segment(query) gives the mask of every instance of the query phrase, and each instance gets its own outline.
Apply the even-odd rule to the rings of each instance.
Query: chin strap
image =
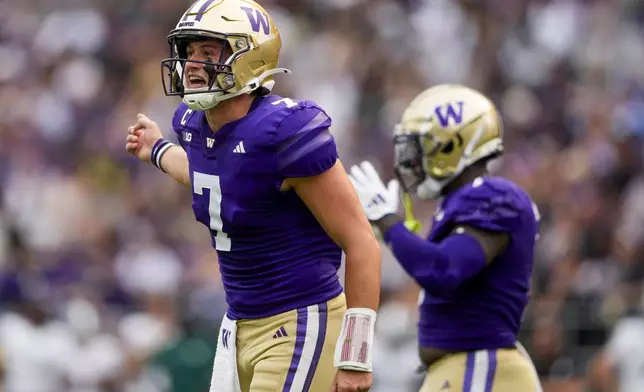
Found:
[[[266,71],[257,77],[252,79],[242,88],[236,92],[218,95],[215,93],[208,93],[207,91],[202,94],[210,96],[211,100],[211,103],[205,106],[199,104],[197,108],[192,108],[197,105],[189,101],[198,101],[197,97],[201,94],[195,94],[188,96],[189,95],[184,96],[184,102],[194,110],[206,110],[215,107],[219,102],[236,97],[241,95],[250,93],[260,87],[262,82],[268,77],[279,73],[288,74],[292,72],[290,70],[283,68],[275,68]]]
[[[407,192],[403,192],[402,196],[402,200],[405,211],[405,219],[404,224],[407,229],[413,233],[417,233],[421,230],[422,226],[421,222],[416,219],[413,212],[413,203],[411,194]]]
[[[251,80],[247,83],[245,87],[234,93],[225,94],[215,97],[216,101],[218,102],[232,98],[240,95],[249,93],[261,87],[261,83],[268,77],[273,75],[282,73],[287,74],[291,73],[291,71],[287,69],[283,68],[275,68],[266,71],[257,77]]]
[[[350,308],[345,312],[341,332],[335,348],[334,363],[335,367],[341,369],[365,372],[372,372],[372,353],[375,324],[377,313],[371,309],[367,308]]]

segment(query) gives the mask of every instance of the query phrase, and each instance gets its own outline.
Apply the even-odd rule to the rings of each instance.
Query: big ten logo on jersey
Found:
[[[450,102],[442,105],[436,106],[434,110],[436,117],[443,128],[446,128],[450,126],[457,125],[461,124],[463,117],[463,113],[464,101],[459,101],[455,102]]]
[[[240,7],[246,14],[249,20],[251,27],[254,32],[259,33],[261,27],[264,34],[268,35],[270,32],[270,24],[268,15],[261,11],[255,8],[248,7],[242,6],[244,7]]]

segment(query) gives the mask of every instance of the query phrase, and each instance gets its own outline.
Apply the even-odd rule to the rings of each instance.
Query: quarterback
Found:
[[[221,326],[210,392],[292,392],[367,391],[371,385],[371,353],[380,282],[380,249],[354,190],[338,158],[329,116],[314,102],[300,101],[271,94],[275,75],[290,72],[277,66],[281,44],[280,34],[266,10],[250,0],[199,0],[189,7],[168,37],[170,57],[162,61],[163,84],[167,95],[182,97],[171,123],[181,146],[163,138],[158,125],[141,113],[128,132],[126,150],[145,162],[149,162],[192,191],[192,205],[196,219],[207,227],[217,252],[228,308]],[[346,282],[344,292],[337,275],[343,250],[346,255]]]
[[[421,391],[506,392],[534,392],[540,390],[539,381],[531,361],[517,341],[517,335],[529,297],[534,248],[538,233],[539,214],[529,196],[515,184],[505,179],[488,175],[485,163],[503,153],[501,120],[492,103],[480,93],[460,85],[441,85],[424,91],[411,102],[394,132],[396,178],[385,186],[372,164],[367,162],[351,168],[350,175],[368,218],[380,231],[399,262],[421,287],[419,331],[420,356],[428,371]],[[422,199],[441,199],[427,239],[423,240],[412,232],[420,229],[411,212],[411,191]],[[406,195],[407,222],[397,215],[400,186]]]

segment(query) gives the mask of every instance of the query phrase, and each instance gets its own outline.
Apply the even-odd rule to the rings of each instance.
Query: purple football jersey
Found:
[[[432,229],[428,236],[428,241],[439,242],[450,234],[456,225],[464,225],[483,230],[507,233],[511,238],[504,252],[473,278],[462,284],[454,294],[448,298],[435,297],[426,292],[421,294],[419,330],[419,341],[421,346],[455,350],[470,350],[509,347],[515,344],[523,313],[528,303],[532,272],[534,248],[538,233],[538,213],[529,196],[514,183],[500,177],[481,177],[444,198],[434,216]]]
[[[216,249],[228,306],[228,316],[233,319],[264,317],[326,301],[340,294],[342,289],[336,274],[341,262],[341,250],[330,238],[294,191],[281,192],[280,187],[285,178],[315,176],[331,168],[338,158],[335,142],[329,130],[332,121],[321,108],[311,101],[298,101],[272,95],[255,99],[247,116],[229,123],[213,133],[207,123],[204,112],[194,112],[182,103],[174,114],[173,126],[178,138],[188,155],[193,194],[193,209],[197,220],[211,230],[212,245]]]

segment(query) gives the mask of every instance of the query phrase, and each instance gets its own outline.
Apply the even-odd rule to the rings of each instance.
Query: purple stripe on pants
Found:
[[[282,392],[290,392],[296,372],[298,368],[304,346],[306,335],[308,313],[306,307],[297,309],[297,320],[296,339],[295,346],[287,377]]]
[[[327,326],[327,303],[322,304],[318,305],[319,321],[318,335],[314,352],[313,357],[305,382],[304,387],[302,392],[308,392],[318,364],[321,356],[322,350],[324,346],[326,330]]]
[[[488,371],[486,377],[486,381],[485,392],[492,392],[494,380],[497,364],[497,350],[488,350]]]
[[[471,392],[473,377],[474,373],[475,359],[475,352],[468,352],[466,362],[466,368],[464,377],[463,392]]]

